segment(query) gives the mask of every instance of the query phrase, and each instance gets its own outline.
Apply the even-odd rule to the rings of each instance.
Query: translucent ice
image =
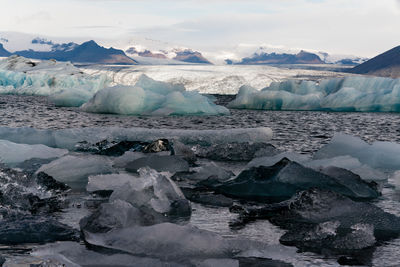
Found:
[[[236,142],[242,143],[245,142],[268,142],[272,137],[272,130],[266,127],[252,128],[239,128],[233,129],[211,130],[156,129],[136,128],[120,128],[116,127],[104,128],[77,128],[57,130],[44,130],[25,127],[21,128],[0,127],[0,139],[8,140],[16,143],[35,144],[43,144],[51,147],[66,148],[71,150],[75,149],[75,145],[80,142],[85,141],[92,143],[96,143],[105,140],[149,141],[150,142],[159,139],[166,138],[170,140],[177,140],[185,144],[198,144],[204,146],[209,146],[217,143],[221,144]]]
[[[317,170],[331,166],[333,166],[346,169],[358,175],[363,179],[369,181],[378,181],[387,179],[387,175],[379,170],[374,169],[367,165],[362,163],[356,158],[349,156],[339,156],[331,158],[317,159],[313,159],[309,156],[292,152],[284,152],[274,156],[262,157],[256,158],[249,162],[247,166],[250,167],[267,166],[271,166],[275,164],[285,157],[291,160],[302,164],[307,167]]]
[[[339,156],[350,156],[359,160],[361,163],[366,164],[373,168],[384,170],[398,170],[400,167],[400,144],[389,142],[375,142],[370,145],[359,138],[344,134],[338,133],[335,134],[330,143],[324,146],[314,155],[314,159],[327,159]]]
[[[53,158],[57,158],[62,156],[68,153],[68,150],[62,149],[53,148],[43,145],[39,144],[35,145],[19,144],[15,143],[5,140],[0,140],[0,162],[7,164],[13,164],[20,163],[26,160],[34,158],[45,159]]]
[[[231,253],[228,239],[225,240],[217,234],[202,230],[189,225],[183,226],[170,223],[162,223],[149,226],[138,226],[119,229],[106,233],[98,233],[96,234],[85,232],[85,240],[91,244],[104,247],[116,249],[138,255],[146,255],[168,260],[181,258],[200,257],[216,257],[227,256]]]
[[[109,160],[99,156],[89,156],[81,157],[77,156],[67,155],[42,166],[37,172],[38,173],[43,172],[53,177],[58,181],[64,183],[68,185],[74,189],[83,189],[86,187],[89,175],[101,174],[105,174],[112,173],[113,169]]]
[[[304,190],[315,187],[334,191],[353,198],[366,199],[371,199],[379,196],[377,190],[371,185],[362,180],[357,176],[351,173],[343,177],[336,175],[328,175],[303,166],[297,163],[284,158],[273,166],[267,167],[261,166],[248,169],[241,172],[236,178],[220,184],[218,182],[215,187],[212,182],[210,187],[214,187],[217,192],[232,197],[264,202],[279,202],[290,198],[298,191]]]
[[[133,262],[137,266],[150,266],[154,267],[177,266],[185,266],[174,262],[164,262],[157,259],[135,256],[124,253],[104,254],[94,251],[88,249],[83,245],[76,242],[70,242],[66,241],[46,245],[44,246],[38,247],[30,254],[36,257],[31,265],[38,264],[38,258],[43,259],[43,266],[52,263],[52,266],[69,266],[73,267],[86,266],[99,266],[99,262],[103,266],[132,266]]]
[[[183,172],[189,170],[189,163],[177,156],[172,156],[166,155],[162,156],[154,155],[150,155],[152,156],[143,157],[135,160],[126,164],[126,170],[130,172],[135,172],[139,169],[147,166],[157,171],[164,171],[173,173],[178,172]]]
[[[359,111],[400,112],[400,79],[395,79],[376,77],[368,77],[350,76],[343,78],[338,78],[323,80],[320,83],[308,81],[299,81],[291,80],[278,83],[274,82],[269,86],[260,91],[248,86],[242,86],[235,100],[228,104],[232,108],[255,109],[280,110],[320,110],[343,111]]]
[[[125,184],[125,186],[117,188],[110,197],[110,201],[118,200],[123,200],[142,210],[145,209],[153,214],[157,213],[163,216],[167,214],[174,215],[179,215],[179,213],[186,215],[188,211],[190,212],[190,206],[180,189],[176,186],[174,182],[167,177],[155,171],[148,168],[141,168],[139,172],[140,177],[135,179],[131,179],[130,182]]]
[[[216,105],[208,98],[196,92],[191,92],[185,91],[183,86],[176,85],[155,81],[142,74],[135,86],[117,86],[106,88],[97,92],[91,100],[82,106],[83,111],[98,113],[111,113],[127,115],[221,115],[229,114],[229,110],[224,107]]]

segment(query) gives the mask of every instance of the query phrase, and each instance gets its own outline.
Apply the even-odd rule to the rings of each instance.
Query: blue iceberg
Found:
[[[142,75],[134,86],[124,86],[120,85],[103,89],[97,92],[91,100],[82,106],[82,109],[87,112],[120,114],[125,115],[225,115],[229,114],[229,109],[215,104],[208,98],[194,91],[186,91],[182,85],[175,85],[153,80],[145,75]]]
[[[290,80],[282,82],[274,82],[269,86],[259,91],[249,86],[242,86],[235,100],[229,103],[228,107],[232,108],[245,109],[284,110],[311,110],[344,111],[379,112],[400,112],[400,79],[395,79],[376,77],[349,76],[344,78],[325,79],[319,82]]]
[[[99,90],[109,85],[110,81],[105,75],[88,75],[81,72],[81,70],[75,67],[70,62],[56,62],[55,60],[41,61],[32,61],[26,58],[17,56],[12,56],[0,61],[0,94],[27,95],[32,95],[49,96],[52,101],[58,106],[80,106],[87,101]]]

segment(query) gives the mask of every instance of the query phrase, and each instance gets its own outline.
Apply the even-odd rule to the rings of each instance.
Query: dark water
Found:
[[[28,96],[20,96],[2,95],[0,99],[0,125],[11,127],[31,127],[39,129],[53,129],[114,126],[123,127],[165,128],[172,129],[220,129],[237,128],[268,127],[272,128],[274,135],[272,143],[283,149],[305,153],[313,152],[329,141],[335,132],[341,132],[357,136],[369,142],[380,141],[400,142],[400,114],[394,113],[343,113],[339,112],[281,111],[237,110],[231,110],[231,116],[170,116],[166,117],[124,116],[108,114],[96,114],[83,112],[76,108],[59,108],[48,102],[46,97]],[[226,104],[231,97],[218,97],[217,103]]]
[[[0,126],[17,127],[32,127],[40,129],[57,129],[87,127],[104,127],[108,126],[183,129],[218,129],[259,127],[263,126],[272,128],[274,135],[272,142],[280,149],[307,153],[312,153],[329,141],[336,131],[358,136],[369,142],[380,141],[400,142],[400,114],[384,113],[354,113],[266,111],[248,110],[231,110],[231,116],[190,116],[148,117],[124,116],[105,114],[94,114],[82,112],[77,108],[59,108],[48,102],[46,97],[16,96],[0,96]],[[204,229],[217,232],[226,237],[239,236],[268,243],[276,246],[283,260],[291,261],[296,266],[338,266],[335,259],[323,258],[319,255],[310,253],[295,253],[295,248],[285,248],[279,244],[279,238],[283,231],[266,221],[257,221],[249,225],[240,231],[230,229],[228,223],[235,215],[231,214],[227,208],[210,208],[197,204],[193,204],[192,224]],[[400,240],[396,239],[378,248],[375,253],[373,262],[375,266],[400,266]],[[376,204],[387,211],[400,215],[399,200],[399,193],[389,186],[384,188],[382,197]],[[61,220],[65,223],[76,227],[76,218],[86,215],[84,210],[71,209],[71,211],[63,214]],[[230,96],[218,97],[218,103],[224,104],[229,100]],[[12,254],[23,253],[18,250],[12,250]],[[0,249],[4,252],[11,248]],[[81,201],[78,196],[77,203]]]

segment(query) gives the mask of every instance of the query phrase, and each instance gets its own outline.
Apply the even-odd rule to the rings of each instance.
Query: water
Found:
[[[230,109],[231,115],[221,117],[217,116],[169,116],[165,117],[145,116],[126,116],[107,114],[98,114],[82,112],[79,108],[57,108],[44,97],[36,96],[24,96],[0,95],[0,125],[11,127],[31,127],[39,129],[57,129],[91,127],[102,127],[113,126],[129,128],[134,127],[180,129],[199,129],[197,130],[262,127],[270,127],[274,133],[272,143],[283,150],[295,151],[303,153],[313,153],[330,140],[335,132],[341,132],[357,136],[368,142],[383,141],[400,142],[400,113],[358,113],[295,111],[278,111],[240,110]],[[218,96],[217,104],[226,104],[233,96]]]
[[[108,126],[127,127],[138,127],[180,129],[213,129],[244,128],[265,126],[273,129],[274,136],[271,142],[280,149],[294,151],[307,154],[313,153],[330,140],[335,132],[342,132],[360,137],[369,142],[378,141],[388,141],[400,143],[400,114],[384,113],[343,113],[321,112],[297,112],[246,110],[231,110],[231,115],[222,117],[218,116],[207,116],[203,117],[193,116],[150,117],[121,116],[106,114],[95,114],[82,112],[77,108],[59,108],[48,102],[46,98],[35,96],[8,96],[0,96],[0,125],[11,127],[32,127],[42,129],[60,129],[78,127],[104,127]],[[257,221],[248,225],[244,229],[236,230],[229,227],[229,222],[235,219],[236,215],[229,212],[228,208],[213,208],[193,203],[193,213],[190,222],[200,228],[218,233],[227,238],[239,237],[263,242],[275,246],[279,253],[270,252],[274,256],[291,262],[296,266],[337,266],[336,260],[311,253],[295,253],[295,248],[285,247],[279,244],[279,237],[285,232],[267,221]],[[400,257],[398,253],[400,246],[400,238],[386,243],[375,251],[373,262],[374,266],[398,266],[400,262]],[[400,208],[398,204],[400,193],[389,185],[384,188],[382,197],[374,203],[388,212],[400,215]],[[60,220],[65,223],[77,228],[77,220],[88,213],[86,209],[82,208],[85,198],[81,196],[73,196],[72,207],[60,216]],[[11,256],[23,254],[29,252],[30,246],[21,246],[14,248],[6,247],[0,248],[3,254]],[[232,97],[219,95],[218,102],[224,104]]]

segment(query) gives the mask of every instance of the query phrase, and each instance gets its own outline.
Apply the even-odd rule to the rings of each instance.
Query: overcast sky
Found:
[[[63,37],[106,38],[120,38],[138,35],[164,41],[200,48],[216,46],[223,47],[229,45],[244,43],[249,44],[267,44],[292,48],[301,48],[326,51],[331,53],[350,54],[370,57],[400,44],[400,0],[42,0],[38,1],[28,0],[1,0],[0,31],[13,31]]]

